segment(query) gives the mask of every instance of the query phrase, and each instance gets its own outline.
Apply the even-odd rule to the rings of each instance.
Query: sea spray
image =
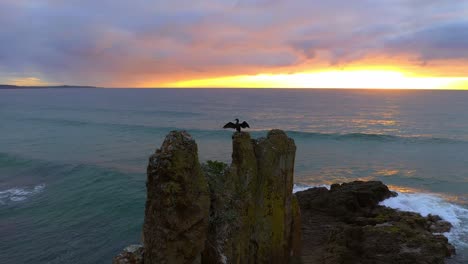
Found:
[[[468,209],[462,207],[462,206],[447,202],[442,197],[435,194],[419,193],[403,193],[397,192],[399,196],[390,198],[381,202],[380,204],[388,207],[405,211],[417,212],[424,216],[431,214],[434,215],[438,215],[444,220],[450,222],[453,226],[450,232],[444,234],[449,240],[453,244],[457,247],[468,247]]]
[[[441,195],[425,193],[407,193],[397,192],[398,196],[387,199],[381,202],[380,204],[394,209],[419,213],[423,216],[432,215],[439,215],[442,219],[451,223],[453,227],[450,231],[444,234],[449,240],[453,244],[458,248],[468,248],[468,209],[456,204],[451,203],[445,200]],[[294,184],[293,193],[304,191],[311,188],[320,187],[330,188],[330,185],[321,185],[311,186],[299,183]]]

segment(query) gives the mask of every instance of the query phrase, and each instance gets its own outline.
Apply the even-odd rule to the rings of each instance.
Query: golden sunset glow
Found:
[[[261,88],[349,88],[353,89],[360,88],[370,89],[374,88],[379,89],[468,89],[468,77],[432,77],[414,76],[393,70],[355,70],[343,71],[333,70],[335,71],[311,72],[307,72],[290,74],[268,74],[248,75],[232,76],[213,78],[190,80],[168,83],[163,86],[168,87],[212,88],[216,87]]]
[[[36,86],[47,85],[51,85],[50,83],[42,81],[41,79],[34,77],[25,77],[23,78],[19,78],[11,79],[10,82],[11,84],[21,86]]]
[[[0,83],[22,86],[76,85],[117,88],[340,88],[391,89],[468,89],[468,40],[467,1],[434,1],[424,7],[424,12],[412,1],[305,1],[240,0],[234,1],[190,1],[190,6],[184,1],[143,1],[139,4],[89,1],[48,1],[44,5],[32,0],[0,0],[0,8],[6,15],[1,16],[3,34],[10,40],[1,42]],[[70,9],[78,13],[73,17],[80,26],[70,33],[68,16],[58,17],[54,14],[69,14]],[[54,25],[53,34],[44,34],[43,25],[28,21],[43,21],[44,25]],[[121,20],[129,15],[127,10],[132,10],[132,20]],[[30,14],[29,19],[19,19],[22,14]]]

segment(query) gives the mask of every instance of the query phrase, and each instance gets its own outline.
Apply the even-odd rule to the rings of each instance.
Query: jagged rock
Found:
[[[294,162],[296,148],[293,140],[287,137],[283,131],[273,130],[268,133],[267,137],[256,140],[252,140],[247,132],[233,133],[233,150],[231,167],[223,172],[223,182],[216,184],[210,184],[212,203],[211,212],[210,233],[202,259],[204,263],[291,263],[298,260],[301,248],[300,229],[300,211],[297,201],[292,193]]]
[[[139,244],[137,245],[132,245],[128,246],[124,249],[122,253],[115,257],[113,261],[113,264],[143,264],[143,254],[144,250],[143,245]]]
[[[185,132],[171,132],[166,138],[160,149],[150,158],[148,167],[147,194],[143,232],[144,247],[140,246],[128,248],[114,259],[114,263],[146,264],[159,263],[215,264],[220,263],[319,263],[323,264],[348,263],[370,264],[403,263],[443,263],[446,256],[454,255],[454,249],[440,233],[450,231],[451,224],[436,216],[423,217],[416,213],[402,212],[379,205],[380,201],[396,195],[380,182],[356,182],[332,185],[330,190],[323,188],[314,188],[297,194],[297,198],[292,194],[295,152],[296,148],[293,140],[280,130],[272,130],[263,138],[253,140],[247,132],[236,132],[233,136],[233,150],[231,167],[223,163],[210,161],[203,165],[199,165],[196,142]]]
[[[171,132],[166,138],[161,148],[150,158],[148,167],[147,198],[143,231],[144,249],[144,263],[295,263],[299,261],[301,249],[301,217],[298,201],[292,193],[295,152],[296,148],[293,140],[287,137],[283,131],[271,130],[266,137],[253,141],[248,133],[242,132],[233,134],[233,144],[232,165],[228,166],[220,162],[209,162],[203,166],[204,174],[198,161],[197,146],[190,136],[184,132]]]
[[[320,208],[323,210],[328,210],[329,214],[337,216],[343,219],[354,217],[357,214],[365,214],[370,209],[371,209],[381,201],[385,199],[396,195],[396,193],[390,191],[385,185],[380,182],[372,181],[367,181],[369,182],[351,183],[335,184],[331,185],[330,191],[324,188],[319,191],[320,195],[315,199],[309,201],[308,206],[316,208]]]
[[[434,235],[431,226],[437,225],[443,230],[447,230],[446,222],[435,216],[423,217],[416,213],[404,212],[377,205],[383,200],[396,194],[392,192],[381,182],[357,182],[332,185],[330,190],[323,188],[313,188],[296,194],[298,198],[303,218],[302,230],[303,240],[303,263],[321,263],[325,264],[344,263],[353,263],[366,264],[377,263],[381,264],[400,263],[412,263],[416,264],[431,263],[444,263],[445,258],[454,254],[454,249],[443,235]]]
[[[446,221],[445,221],[438,216],[429,214],[427,217],[427,222],[426,227],[428,227],[431,232],[436,233],[442,233],[449,232],[452,226],[450,222]]]
[[[200,261],[200,255],[204,248],[207,232],[210,202],[208,186],[206,178],[203,174],[198,160],[197,145],[188,133],[172,131],[165,139],[160,149],[150,157],[147,172],[147,197],[143,232],[145,253],[144,258],[144,264],[161,263],[195,263]]]

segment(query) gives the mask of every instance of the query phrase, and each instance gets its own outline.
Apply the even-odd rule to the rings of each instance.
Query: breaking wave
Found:
[[[451,223],[453,226],[450,232],[444,233],[451,243],[458,248],[468,248],[468,209],[464,207],[447,201],[442,197],[436,194],[422,193],[405,193],[397,192],[398,196],[387,199],[381,202],[380,204],[388,207],[404,211],[416,212],[424,216],[429,214],[438,215],[443,219]],[[294,184],[293,193],[302,191],[316,187],[324,187],[329,188],[328,185],[309,186],[302,184]]]
[[[45,189],[45,184],[41,184],[35,186],[31,188],[23,187],[25,188],[13,188],[1,191],[0,192],[0,204],[5,204],[11,202],[18,202],[23,201],[29,198],[30,197],[40,193]]]
[[[390,198],[381,202],[381,205],[400,210],[405,211],[417,212],[424,216],[429,214],[438,215],[443,219],[451,223],[453,227],[450,232],[444,234],[449,240],[453,244],[458,247],[468,247],[468,209],[465,208],[459,205],[448,202],[441,197],[435,194],[419,193],[402,193],[398,192],[398,196]]]

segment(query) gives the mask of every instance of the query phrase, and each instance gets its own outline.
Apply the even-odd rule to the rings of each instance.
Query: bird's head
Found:
[[[236,120],[235,118],[236,122],[239,122],[239,119],[236,118]]]

